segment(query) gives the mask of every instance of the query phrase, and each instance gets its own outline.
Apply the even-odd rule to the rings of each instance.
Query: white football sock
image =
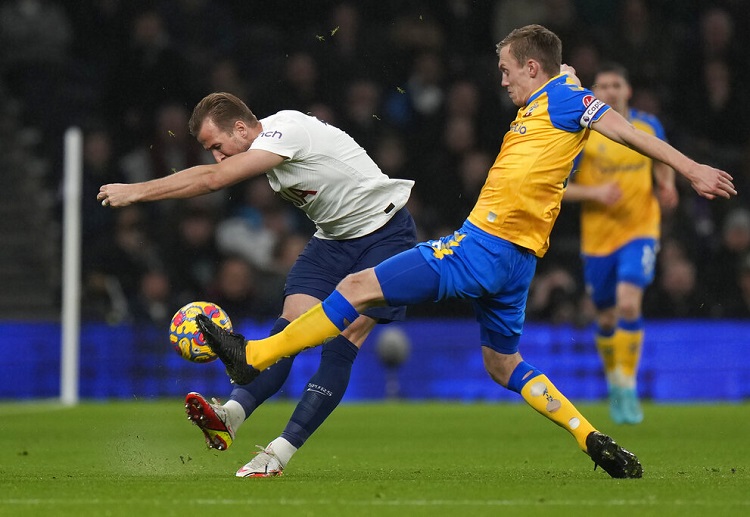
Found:
[[[236,433],[238,429],[245,420],[246,419],[245,412],[241,404],[234,400],[229,400],[222,406],[227,410],[228,420],[228,424],[232,429]]]
[[[282,437],[278,437],[270,443],[268,447],[271,448],[279,460],[284,468],[293,455],[298,449],[292,445],[289,441]]]

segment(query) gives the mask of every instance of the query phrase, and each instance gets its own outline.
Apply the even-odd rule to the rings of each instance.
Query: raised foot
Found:
[[[240,334],[229,332],[220,327],[203,314],[197,314],[196,322],[205,339],[206,343],[224,364],[228,375],[235,384],[242,385],[251,383],[260,372],[247,363],[245,350],[246,344],[245,338]]]
[[[228,416],[225,408],[220,405],[215,398],[213,404],[208,402],[203,396],[195,392],[191,392],[186,395],[185,402],[185,407],[188,419],[198,426],[203,433],[207,446],[210,448],[222,451],[227,449],[232,445],[235,433],[228,422]]]

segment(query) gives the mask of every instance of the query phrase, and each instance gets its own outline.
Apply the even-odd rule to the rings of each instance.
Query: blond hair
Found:
[[[509,46],[510,53],[519,64],[524,64],[527,60],[532,59],[540,63],[542,70],[551,77],[559,74],[562,61],[562,42],[555,33],[540,25],[534,24],[515,29],[496,45],[496,49],[498,56],[502,48]]]

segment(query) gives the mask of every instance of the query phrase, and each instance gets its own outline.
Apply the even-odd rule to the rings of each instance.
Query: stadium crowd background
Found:
[[[369,152],[387,175],[417,180],[409,206],[418,224],[421,238],[436,238],[458,228],[470,210],[516,109],[500,86],[494,45],[516,26],[542,22],[563,39],[564,61],[574,66],[587,87],[599,62],[613,59],[629,68],[634,92],[632,105],[660,116],[672,144],[690,156],[731,172],[739,194],[735,200],[712,202],[699,198],[682,178],[677,179],[681,198],[677,211],[664,217],[662,246],[655,283],[647,292],[643,311],[647,318],[749,318],[750,310],[750,107],[742,89],[748,78],[750,12],[743,1],[656,0],[334,1],[251,2],[242,0],[76,0],[6,0],[0,8],[0,85],[3,149],[12,150],[15,163],[32,164],[44,187],[61,202],[62,134],[71,124],[84,128],[83,269],[85,319],[117,322],[146,320],[165,325],[179,305],[204,298],[219,303],[235,319],[269,320],[279,312],[284,275],[314,229],[301,212],[274,196],[264,177],[203,198],[134,206],[119,210],[104,209],[94,199],[101,183],[142,181],[212,159],[187,132],[187,121],[195,103],[211,91],[229,91],[244,99],[259,118],[287,108],[311,113],[347,131]],[[576,205],[564,205],[547,256],[540,262],[528,304],[528,319],[588,324],[593,314],[584,292],[578,250],[578,215]],[[411,316],[470,316],[468,303],[413,307]]]

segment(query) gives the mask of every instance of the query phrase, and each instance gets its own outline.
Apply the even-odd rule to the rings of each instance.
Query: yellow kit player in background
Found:
[[[604,366],[608,387],[611,419],[618,424],[639,424],[643,419],[643,412],[638,399],[636,380],[644,337],[644,327],[641,307],[644,290],[653,280],[660,233],[661,207],[669,211],[677,205],[678,197],[674,182],[674,171],[671,167],[615,142],[596,132],[592,132],[586,144],[564,195],[564,201],[581,201],[581,248],[586,286],[597,311],[596,345]],[[629,107],[628,103],[632,93],[626,69],[617,63],[603,65],[596,75],[592,90],[596,97],[609,105],[638,129],[665,141],[664,129],[656,117]]]

